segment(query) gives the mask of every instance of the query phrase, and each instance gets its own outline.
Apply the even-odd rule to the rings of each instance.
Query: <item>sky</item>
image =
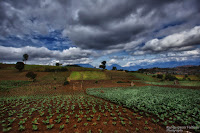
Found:
[[[71,64],[89,64],[98,67],[103,60],[107,61],[107,65],[118,64],[124,67],[138,66],[145,67],[162,63],[161,67],[171,67],[164,65],[171,62],[177,66],[182,63],[189,65],[191,63],[200,64],[200,0],[0,0],[0,62],[7,63],[15,63],[23,60],[23,54],[27,53],[29,57],[27,64],[35,64],[54,65],[58,62],[64,65]]]

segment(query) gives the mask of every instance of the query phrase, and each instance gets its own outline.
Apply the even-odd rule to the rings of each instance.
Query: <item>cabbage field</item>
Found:
[[[134,110],[135,112],[139,112],[141,114],[148,113],[152,114],[157,117],[156,118],[152,118],[152,122],[159,123],[165,126],[174,125],[180,125],[193,126],[200,127],[200,90],[182,89],[151,86],[146,86],[142,87],[130,87],[122,88],[124,87],[104,88],[99,88],[87,89],[87,94],[99,97],[121,105],[123,105]]]
[[[158,125],[156,125],[147,119],[143,118],[141,114],[136,113],[116,104],[110,103],[104,100],[90,96],[80,92],[75,93],[55,95],[54,94],[48,95],[43,95],[11,97],[0,97],[0,131],[5,132],[50,132],[54,133],[56,132],[89,133],[93,132],[97,133],[108,132],[106,133],[115,132],[133,132],[138,131],[145,132],[166,132],[163,128]]]

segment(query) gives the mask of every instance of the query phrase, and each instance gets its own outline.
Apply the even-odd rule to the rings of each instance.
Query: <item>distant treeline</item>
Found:
[[[72,67],[80,67],[82,66],[76,65],[67,65],[65,66]]]
[[[45,70],[43,71],[48,72],[64,72],[69,70],[65,67],[61,67],[59,68],[45,68]]]

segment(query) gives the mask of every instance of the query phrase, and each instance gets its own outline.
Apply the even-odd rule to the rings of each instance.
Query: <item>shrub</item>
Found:
[[[68,85],[69,83],[69,81],[65,81],[64,84],[64,85]]]
[[[117,81],[117,83],[125,83],[122,81]]]
[[[158,74],[157,77],[157,78],[162,79],[163,77],[163,75],[162,74]]]
[[[154,77],[156,77],[156,75],[151,76]]]
[[[168,74],[165,76],[165,80],[174,81],[174,80],[178,80],[174,75]]]
[[[24,63],[22,62],[17,62],[15,66],[15,68],[19,70],[20,71],[22,71],[24,68]]]
[[[38,74],[36,74],[33,72],[29,72],[26,74],[26,78],[27,77],[31,79],[33,79],[33,81],[34,81],[37,75]]]

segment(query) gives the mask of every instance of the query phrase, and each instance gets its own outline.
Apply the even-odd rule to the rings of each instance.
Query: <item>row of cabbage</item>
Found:
[[[143,87],[128,87],[124,88],[120,87],[116,88],[95,88],[87,89],[87,94],[92,95],[109,100],[120,105],[126,106],[126,107],[134,109],[136,111],[142,111],[150,113],[156,116],[161,121],[163,125],[167,126],[168,125],[173,125],[177,124],[180,125],[195,126],[198,130],[200,126],[200,90],[183,89],[177,88],[171,88],[151,86],[145,86]]]
[[[78,94],[60,95],[40,95],[30,96],[8,97],[0,97],[0,131],[5,132],[14,132],[18,131],[22,132],[24,131],[28,132],[37,131],[41,132],[53,129],[57,129],[57,132],[64,130],[63,132],[68,129],[69,130],[83,129],[85,127],[89,127],[84,130],[88,130],[88,132],[95,132],[95,126],[103,125],[106,126],[113,126],[117,129],[118,126],[127,127],[131,128],[134,131],[146,130],[150,130],[150,128],[147,121],[145,121],[143,129],[136,126],[134,128],[133,124],[134,119],[141,120],[143,118],[135,113],[128,114],[128,110],[112,103],[107,102],[101,99],[95,98],[91,96],[87,95],[83,93],[76,93]],[[98,129],[99,132],[103,132],[104,127]],[[127,131],[130,130],[123,128]]]

